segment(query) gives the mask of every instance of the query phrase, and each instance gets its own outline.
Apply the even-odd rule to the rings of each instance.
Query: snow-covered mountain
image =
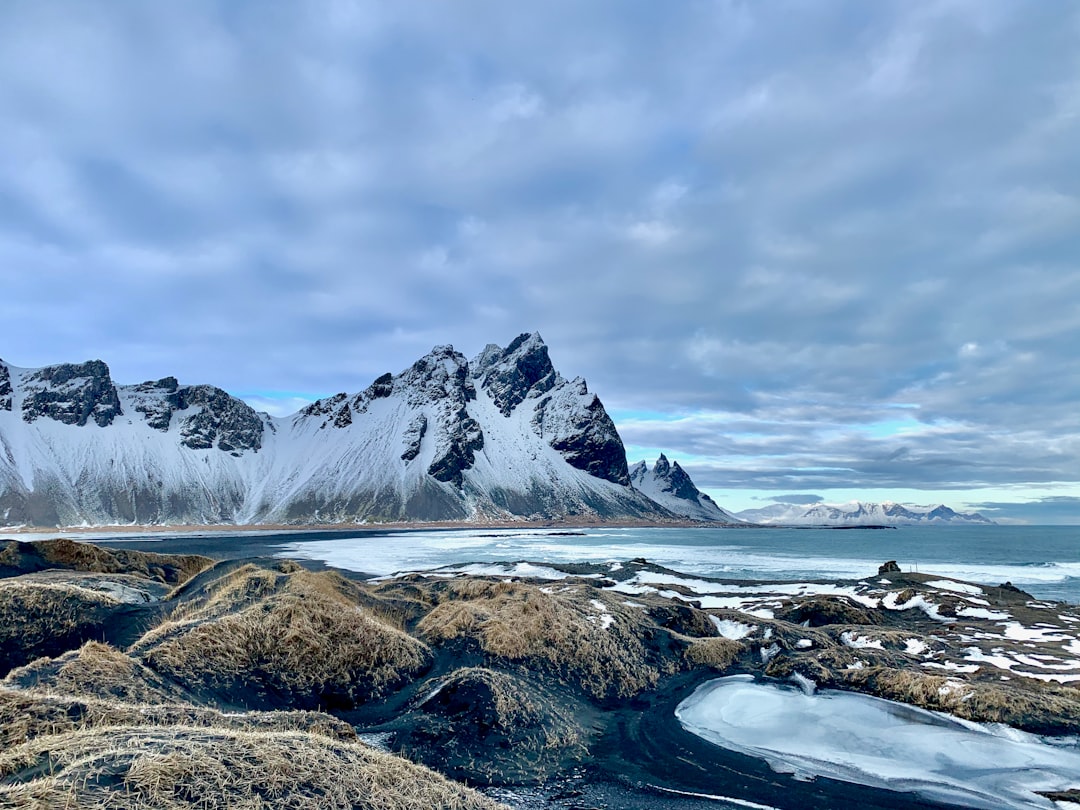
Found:
[[[959,513],[944,505],[926,506],[904,505],[892,502],[876,503],[865,503],[856,501],[844,504],[816,504],[812,506],[776,503],[762,508],[745,510],[735,513],[736,517],[748,522],[770,525],[826,526],[909,525],[954,525],[971,524],[992,525],[992,521],[977,513]]]
[[[677,462],[670,463],[665,455],[661,454],[651,470],[643,459],[630,469],[630,479],[634,487],[673,513],[690,519],[726,523],[740,523],[738,519],[718,506],[710,496],[698,490],[689,476]]]
[[[290,417],[274,418],[210,385],[181,385],[173,376],[136,385],[117,385],[101,360],[26,370],[0,362],[0,525],[325,522],[581,516],[667,518],[672,515],[631,486],[622,440],[601,403],[580,378],[568,381],[556,372],[539,334],[522,334],[505,348],[489,344],[472,362],[449,346],[440,346],[397,375],[383,374],[362,392],[326,397]]]

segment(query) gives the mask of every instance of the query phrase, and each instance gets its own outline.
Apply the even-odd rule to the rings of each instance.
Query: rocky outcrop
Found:
[[[538,333],[518,335],[504,351],[491,343],[474,362],[474,373],[503,415],[507,416],[528,397],[536,397],[550,390],[560,381],[549,357],[548,350]]]
[[[12,411],[12,397],[13,391],[10,376],[10,372],[6,364],[0,361],[0,410]]]
[[[570,383],[561,383],[557,389],[536,404],[532,422],[535,430],[573,466],[599,478],[625,486],[630,484],[625,449],[614,424],[596,395],[590,394],[584,379],[577,378]]]
[[[169,396],[169,402],[175,404],[177,411],[186,411],[193,408],[199,408],[190,415],[184,416],[181,422],[181,444],[192,449],[208,449],[216,446],[220,450],[236,453],[246,450],[258,451],[262,447],[263,422],[258,413],[244,402],[229,395],[221,389],[206,384],[181,388]]]
[[[164,432],[169,430],[175,414],[179,413],[180,444],[194,450],[216,448],[226,452],[240,453],[246,450],[258,451],[262,447],[263,420],[250,406],[219,388],[207,385],[180,386],[175,377],[167,377],[155,382],[148,382],[132,387],[136,411],[142,414],[150,428]]]
[[[23,419],[29,423],[41,418],[48,418],[64,424],[82,426],[92,419],[99,427],[109,426],[122,411],[116,387],[113,382],[107,365],[99,359],[80,364],[64,364],[43,368],[28,375],[23,382],[24,398],[22,408]]]
[[[739,520],[718,506],[712,498],[698,489],[690,477],[677,462],[671,463],[665,455],[661,454],[650,471],[645,461],[638,462],[630,471],[631,485],[673,513],[692,519],[738,524]]]

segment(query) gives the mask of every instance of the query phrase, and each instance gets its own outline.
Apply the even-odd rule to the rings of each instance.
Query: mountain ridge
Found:
[[[0,361],[0,525],[329,523],[409,521],[585,518],[667,520],[679,517],[632,486],[623,443],[602,403],[581,378],[566,380],[554,367],[542,338],[536,332],[517,336],[505,349],[491,343],[470,361],[450,346],[438,346],[398,374],[382,374],[361,392],[325,397],[287,417],[271,417],[213,385],[183,385],[174,377],[118,386],[101,360],[24,370]]]
[[[841,504],[820,503],[811,505],[801,505],[777,503],[763,508],[743,510],[735,513],[737,518],[762,525],[819,526],[905,525],[994,525],[994,522],[977,513],[960,513],[943,504],[928,506],[919,506],[886,501],[880,503],[853,501]]]

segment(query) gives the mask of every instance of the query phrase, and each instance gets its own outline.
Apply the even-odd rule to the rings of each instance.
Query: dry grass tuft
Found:
[[[91,641],[76,650],[55,658],[42,658],[11,671],[2,683],[16,688],[46,689],[77,697],[93,697],[139,703],[155,703],[182,700],[188,696],[179,687],[167,681],[135,659],[107,644]]]
[[[337,578],[306,572],[284,575],[249,566],[235,572],[205,603],[195,605],[147,634],[131,648],[150,668],[191,688],[201,688],[239,705],[271,707],[281,705],[348,707],[385,693],[389,687],[422,669],[430,662],[430,651],[422,643],[357,605],[341,592]]]
[[[453,582],[448,589],[449,601],[442,601],[421,620],[417,629],[427,638],[441,643],[460,638],[476,640],[485,653],[505,660],[547,663],[570,676],[588,693],[597,698],[635,695],[657,683],[659,673],[642,642],[643,617],[615,601],[602,603],[612,621],[605,627],[594,601],[603,601],[605,594],[587,587],[563,588],[551,594],[534,585],[472,578]]]
[[[881,667],[871,667],[861,670],[846,670],[836,674],[839,685],[888,699],[904,702],[932,710],[943,711],[965,719],[981,722],[998,722],[1038,734],[1076,734],[1080,729],[1080,691],[1052,684],[1025,684],[1023,688],[1005,687],[990,683],[964,681],[954,677],[930,675],[922,672]]]
[[[719,671],[727,670],[744,649],[744,645],[737,641],[719,637],[696,639],[691,642],[684,652],[685,658],[692,664],[696,666],[706,666]]]
[[[332,739],[356,740],[355,730],[346,723],[323,713],[290,711],[227,713],[177,702],[146,704],[129,703],[95,698],[77,698],[37,689],[11,689],[0,686],[0,750],[5,750],[38,737],[87,729],[126,725],[205,727],[246,730],[299,731],[326,736]]]
[[[176,727],[120,726],[42,736],[0,754],[0,807],[62,807],[130,809],[152,807],[167,810],[220,807],[242,810],[321,808],[328,810],[413,810],[417,808],[443,808],[450,810],[493,810],[502,806],[422,767],[355,742],[343,742],[300,732],[264,732]]]
[[[100,637],[106,616],[120,603],[106,594],[69,585],[28,582],[13,579],[0,581],[0,674],[45,655],[57,655],[79,646],[89,638]]]
[[[121,549],[110,549],[61,538],[56,540],[38,541],[31,544],[46,562],[56,567],[104,573],[132,573],[172,584],[178,584],[194,576],[212,565],[214,561],[198,555],[168,555]]]

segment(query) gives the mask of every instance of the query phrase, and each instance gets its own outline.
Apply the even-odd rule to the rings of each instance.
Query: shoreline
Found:
[[[219,533],[358,532],[442,530],[469,529],[564,529],[609,527],[614,528],[690,528],[715,529],[780,528],[749,523],[731,524],[715,522],[684,520],[660,521],[629,519],[591,519],[576,516],[572,519],[539,520],[443,521],[396,521],[380,523],[274,524],[128,524],[80,526],[30,526],[0,527],[0,535],[76,534],[83,535],[108,533],[125,534],[182,534]]]

